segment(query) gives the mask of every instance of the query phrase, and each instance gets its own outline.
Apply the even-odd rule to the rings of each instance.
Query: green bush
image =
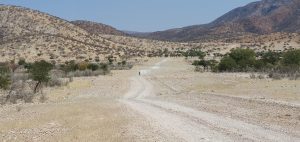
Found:
[[[237,48],[239,49],[235,49],[230,52],[232,53],[229,53],[229,56],[236,62],[237,66],[240,71],[245,70],[245,69],[254,67],[254,66],[256,59],[256,55],[254,51],[250,49],[245,49]]]
[[[296,50],[290,50],[285,53],[284,52],[283,59],[283,61],[282,59],[284,65],[289,66],[300,66],[300,49]]]
[[[254,64],[255,69],[257,70],[261,70],[267,67],[266,66],[266,65],[264,61],[262,60],[256,60]]]
[[[32,67],[32,63],[25,63],[24,66],[25,69],[30,70]]]
[[[108,60],[110,65],[112,65],[114,61],[114,57],[112,56],[107,57]]]
[[[11,83],[10,72],[9,68],[6,66],[0,66],[0,89],[4,89],[4,90],[8,89]]]
[[[261,61],[258,61],[257,63],[256,56],[256,55],[254,51],[250,49],[243,49],[239,48],[231,51],[228,55],[223,58],[218,66],[219,71],[246,71],[251,70],[255,68],[260,68],[263,66]]]
[[[26,64],[26,63],[25,59],[21,59],[18,61],[18,65],[21,65],[19,66],[24,65]]]
[[[127,62],[125,60],[121,62],[123,66],[127,64]]]
[[[61,70],[62,70],[66,73],[73,71],[75,71],[79,68],[78,67],[74,60],[67,62],[65,62],[65,65],[61,65]]]
[[[109,68],[108,64],[103,63],[101,64],[100,65],[100,69],[104,71],[104,75],[108,73],[109,72]]]
[[[90,63],[89,65],[88,63],[87,69],[94,71],[98,70],[99,69],[99,65],[98,64]]]
[[[230,57],[226,56],[228,57],[224,57],[220,62],[218,66],[219,71],[234,71],[237,67],[237,65],[234,59]]]
[[[256,54],[253,50],[249,49],[237,49],[233,50],[226,56],[222,59],[218,66],[218,71],[252,71],[267,72],[270,74],[269,77],[274,78],[279,78],[288,77],[294,79],[298,79],[300,75],[300,50],[290,50],[284,53],[280,52],[269,51],[267,52],[260,52]],[[196,62],[193,64],[201,64],[201,62]]]
[[[263,62],[267,64],[268,63],[274,65],[278,64],[282,56],[282,53],[280,53],[272,51],[269,51],[265,53],[262,53],[261,58]]]
[[[182,54],[186,57],[199,57],[199,59],[203,59],[206,55],[205,53],[199,50],[193,49],[189,49],[191,50],[188,50],[184,53]]]
[[[205,68],[209,66],[210,66],[210,62],[205,60],[198,60],[194,61],[192,65],[197,66],[203,66]]]

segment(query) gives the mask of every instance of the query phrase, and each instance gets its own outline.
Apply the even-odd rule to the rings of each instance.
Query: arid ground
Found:
[[[0,106],[0,141],[6,142],[25,141],[29,142],[68,141],[93,141],[130,142],[135,141],[140,142],[165,141],[169,142],[180,141],[196,142],[207,141],[240,141],[293,142],[300,141],[300,81],[263,79],[250,79],[250,73],[204,73],[194,72],[194,68],[183,58],[157,58],[153,59],[143,59],[144,63],[135,66],[132,70],[120,71],[113,71],[112,75],[84,78],[77,78],[71,83],[64,87],[54,88],[44,90],[48,98],[46,103],[23,104]]]

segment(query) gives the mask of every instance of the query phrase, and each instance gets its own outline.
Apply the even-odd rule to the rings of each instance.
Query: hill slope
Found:
[[[105,60],[107,56],[121,57],[126,56],[141,56],[147,54],[146,50],[121,44],[110,41],[98,35],[94,35],[83,29],[65,20],[34,10],[21,7],[0,5],[0,50],[1,56],[0,61],[5,61],[14,59],[25,58],[29,61],[32,61],[42,59],[59,62],[63,62],[67,60],[86,60],[95,61],[96,59]]]
[[[268,34],[276,32],[300,32],[300,0],[263,0],[258,2],[254,2],[242,7],[237,8],[227,13],[209,24],[192,26],[175,29],[171,29],[166,31],[156,32],[152,33],[142,36],[148,38],[166,40],[183,41],[207,39],[212,39],[228,37],[237,36],[248,34]]]
[[[89,21],[77,20],[78,21],[74,21],[70,22],[73,23],[73,24],[78,26],[92,34],[103,34],[120,35],[125,35],[125,33],[116,29],[117,28],[112,27],[108,25],[103,24]]]

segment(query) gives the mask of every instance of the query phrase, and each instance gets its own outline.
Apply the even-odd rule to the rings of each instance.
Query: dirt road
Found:
[[[300,137],[299,133],[293,134],[283,132],[272,129],[266,128],[257,124],[248,123],[248,122],[237,119],[222,116],[217,113],[211,113],[195,109],[192,107],[188,107],[172,102],[159,99],[159,97],[155,97],[155,89],[147,78],[152,78],[156,75],[151,73],[161,68],[164,64],[168,64],[168,59],[165,59],[149,68],[141,71],[142,75],[140,76],[135,76],[131,78],[131,87],[129,91],[121,101],[123,103],[129,106],[133,110],[144,116],[145,122],[149,124],[152,129],[152,135],[160,135],[159,141],[187,141],[191,142],[208,141],[256,141],[285,142],[289,141],[291,142],[300,141]],[[176,88],[172,88],[170,89],[176,90]],[[145,136],[145,133],[140,134]],[[144,141],[149,141],[148,138]]]
[[[146,59],[140,65],[136,65],[132,70],[118,71],[113,71],[112,75],[83,78],[75,78],[73,82],[65,86],[45,89],[48,99],[45,103],[20,104],[0,106],[0,142],[38,142],[42,141],[49,142],[57,141],[64,142],[79,142],[83,141],[94,142],[182,142],[220,141],[224,142],[228,141],[289,142],[300,141],[300,100],[299,91],[300,81],[279,80],[275,81],[266,79],[262,80],[255,80],[245,77],[247,74],[198,73],[194,72],[193,67],[182,58],[175,58],[161,59],[155,58],[150,60]]]

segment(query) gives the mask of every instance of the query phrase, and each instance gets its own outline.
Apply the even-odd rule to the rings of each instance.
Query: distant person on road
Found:
[[[139,70],[139,75],[140,77],[141,73]]]

